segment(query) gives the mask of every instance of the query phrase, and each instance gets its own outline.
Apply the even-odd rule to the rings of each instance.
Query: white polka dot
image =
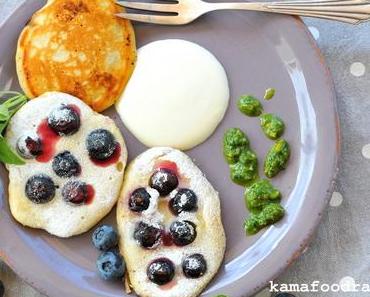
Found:
[[[310,31],[315,40],[318,40],[320,36],[320,33],[316,27],[311,26],[307,28],[310,30]]]
[[[254,297],[271,297],[271,293],[269,289],[270,288],[266,288],[264,289],[255,295]]]
[[[342,291],[346,292],[355,291],[355,286],[356,282],[355,282],[354,278],[350,277],[351,276],[347,276],[341,279],[339,284],[340,284]]]
[[[350,67],[350,71],[353,76],[359,77],[364,75],[366,70],[366,68],[364,64],[359,62],[354,62]]]
[[[333,192],[332,197],[330,201],[330,206],[335,207],[337,207],[341,205],[343,201],[343,196],[338,192]]]
[[[368,145],[363,146],[362,150],[362,154],[364,158],[369,159],[370,159],[370,144],[366,144]]]

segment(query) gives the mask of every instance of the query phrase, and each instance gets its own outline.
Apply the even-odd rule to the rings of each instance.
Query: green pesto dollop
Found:
[[[273,114],[264,114],[260,117],[260,121],[261,127],[265,135],[269,138],[273,140],[275,140],[279,138],[279,137],[283,135],[285,129],[285,125],[282,119],[279,117]]]
[[[289,145],[287,141],[283,139],[276,141],[267,154],[265,159],[264,166],[264,172],[266,176],[270,178],[275,177],[278,173],[286,168],[288,161],[290,157],[290,149]]]
[[[283,207],[278,203],[270,203],[264,207],[262,211],[256,214],[252,213],[250,217],[246,220],[244,226],[247,233],[251,235],[255,234],[264,228],[270,225],[274,224],[283,218],[285,212]]]
[[[241,112],[248,116],[252,117],[256,117],[261,115],[263,111],[263,109],[262,105],[260,101],[254,97],[249,95],[243,95],[245,96],[241,96],[238,103],[238,107]]]
[[[273,88],[268,88],[265,92],[264,99],[267,100],[271,100],[274,96],[276,92],[277,91]]]
[[[241,153],[237,162],[230,165],[230,176],[233,182],[240,185],[246,186],[250,184],[257,179],[258,175],[258,162],[256,154],[252,151],[248,149],[244,149]]]
[[[276,203],[280,201],[281,195],[280,191],[273,186],[267,179],[262,179],[257,181],[247,188],[244,195],[246,204],[248,209],[253,213],[262,211],[264,207],[271,203]]]
[[[249,148],[249,141],[247,137],[244,132],[237,128],[230,128],[225,132],[223,142],[223,150],[224,156],[227,162],[227,163],[232,164],[236,163],[239,159],[240,156],[243,151]]]

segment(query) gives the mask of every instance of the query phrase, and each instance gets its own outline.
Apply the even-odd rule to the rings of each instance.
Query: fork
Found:
[[[310,17],[339,21],[352,24],[357,24],[366,21],[370,19],[370,2],[367,0],[293,0],[270,2],[250,2],[228,3],[212,3],[201,0],[188,0],[166,1],[162,0],[162,3],[154,3],[131,1],[118,1],[117,4],[127,8],[151,12],[168,13],[165,15],[161,14],[135,13],[123,12],[116,15],[134,21],[167,25],[179,25],[188,24],[206,13],[218,10],[242,10],[257,11]]]

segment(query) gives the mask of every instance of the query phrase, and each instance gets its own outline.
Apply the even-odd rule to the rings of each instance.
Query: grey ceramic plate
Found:
[[[339,144],[339,135],[333,86],[330,75],[321,55],[303,23],[295,18],[251,13],[222,12],[209,15],[189,26],[177,27],[164,27],[145,25],[136,25],[138,44],[142,45],[154,40],[166,38],[181,38],[197,42],[212,51],[225,66],[230,81],[232,102],[224,120],[216,132],[207,142],[188,152],[219,192],[222,200],[223,218],[228,240],[225,262],[218,275],[202,296],[210,297],[221,293],[233,297],[244,297],[250,295],[276,276],[297,257],[307,244],[319,221],[327,202],[336,168]],[[238,96],[245,93],[251,93],[261,97],[267,87],[277,88],[277,95],[273,100],[265,103],[265,110],[278,113],[287,123],[286,137],[292,146],[292,156],[289,169],[273,181],[284,193],[283,203],[287,211],[287,215],[282,222],[255,236],[246,237],[242,228],[243,222],[247,215],[243,200],[243,188],[233,184],[228,177],[228,168],[221,155],[221,141],[223,133],[227,128],[235,126],[247,131],[253,147],[262,159],[271,143],[261,133],[257,119],[249,119],[238,112],[235,103]],[[113,284],[99,280],[95,270],[95,260],[98,254],[90,243],[90,233],[67,240],[61,240],[40,231],[23,228],[12,219],[7,202],[7,174],[5,168],[0,168],[0,256],[25,280],[42,292],[51,297],[79,296],[90,297],[107,296],[111,297],[124,296],[122,284]],[[11,88],[18,89],[14,58],[18,34],[33,12],[44,3],[40,0],[27,0],[0,28],[0,88],[12,81]],[[122,125],[112,109],[108,114],[115,118],[126,138],[131,159],[145,149]],[[114,213],[105,220],[113,223]]]

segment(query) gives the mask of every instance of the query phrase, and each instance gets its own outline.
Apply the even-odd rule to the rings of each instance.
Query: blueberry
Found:
[[[41,141],[37,135],[23,135],[18,139],[17,144],[17,150],[19,154],[23,157],[27,159],[31,159],[36,157],[42,153],[42,145]]]
[[[192,190],[183,188],[184,189],[179,189],[175,196],[170,200],[169,205],[169,206],[173,213],[177,215],[182,212],[185,211],[195,211],[197,208],[197,197],[196,195]]]
[[[159,192],[160,196],[166,196],[175,189],[176,189],[179,183],[178,180],[177,176],[171,171],[167,169],[161,169],[157,170],[151,177],[149,182],[150,186],[151,187],[155,189]]]
[[[81,167],[79,163],[75,157],[68,151],[65,151],[55,156],[52,162],[52,167],[54,171],[59,177],[68,178],[73,176],[77,176],[79,175],[81,171]]]
[[[204,255],[198,254],[194,254],[185,258],[182,264],[182,268],[184,273],[186,277],[191,278],[198,278],[202,276],[206,273],[207,269],[207,265],[206,261],[203,256]]]
[[[73,135],[79,130],[80,126],[80,118],[78,112],[71,107],[67,105],[62,105],[53,110],[48,117],[48,124],[50,128],[60,136],[69,135]]]
[[[114,153],[117,147],[117,143],[115,138],[113,134],[107,130],[103,129],[98,129],[91,132],[87,137],[86,144],[89,155],[92,159],[102,161],[109,159]]]
[[[149,208],[151,196],[150,195],[145,188],[137,188],[131,195],[129,201],[129,207],[131,211],[137,212],[141,212]]]
[[[76,180],[72,180],[74,181],[69,181],[63,186],[62,191],[62,196],[65,201],[74,204],[79,205],[85,203],[88,198],[88,191],[87,184],[83,182]]]
[[[54,198],[55,194],[55,189],[56,187],[52,179],[48,176],[41,174],[37,175],[34,175],[27,180],[25,188],[26,196],[33,202],[37,204],[44,204],[50,201]]]
[[[184,246],[189,244],[193,242],[197,236],[196,227],[192,222],[188,221],[176,221],[171,224],[170,228],[170,232],[173,242],[178,246]]]
[[[142,247],[147,248],[152,248],[156,247],[160,240],[162,231],[161,229],[143,222],[139,222],[135,229],[134,233],[134,237],[139,243]]]
[[[118,245],[118,235],[117,233],[113,227],[108,225],[102,225],[97,228],[94,232],[92,236],[92,241],[94,245],[97,249],[102,251],[106,251],[115,247]]]
[[[149,279],[149,280],[158,285],[164,285],[170,282],[174,277],[175,273],[175,269],[174,265],[170,260],[165,258],[161,258],[154,261],[148,266],[147,271],[147,275]]]
[[[0,297],[3,297],[5,293],[5,288],[3,283],[0,279]]]
[[[124,275],[126,268],[126,267],[125,263],[121,255],[116,251],[106,251],[101,254],[97,260],[96,264],[100,275],[104,280],[113,280],[122,279]]]

